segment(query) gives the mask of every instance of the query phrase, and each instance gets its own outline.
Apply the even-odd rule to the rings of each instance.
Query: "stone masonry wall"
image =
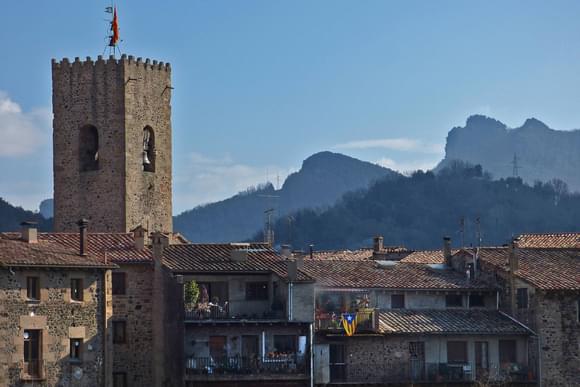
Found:
[[[22,369],[24,358],[24,329],[42,329],[41,339],[42,380],[36,381],[34,386],[57,386],[88,387],[105,385],[104,364],[110,354],[110,348],[106,346],[104,293],[110,284],[106,284],[104,270],[87,271],[63,270],[21,270],[14,269],[13,274],[8,270],[0,270],[0,349],[0,387],[25,386]],[[27,276],[35,276],[40,278],[40,301],[28,301],[26,297]],[[71,301],[70,290],[70,278],[82,278],[84,289],[83,302]],[[69,356],[70,338],[83,339],[80,363],[71,362]],[[78,378],[72,376],[76,369],[82,369],[82,376]]]
[[[54,224],[55,231],[76,231],[75,222],[84,217],[89,219],[91,231],[104,232],[126,232],[141,224],[151,231],[172,231],[171,180],[170,67],[161,63],[145,61],[123,56],[119,61],[113,58],[81,61],[77,58],[72,64],[66,58],[60,62],[52,61],[53,93],[53,159],[55,211]],[[79,144],[79,130],[86,125],[92,125],[97,128],[99,140],[98,158],[99,168],[93,171],[80,171]],[[149,125],[154,132],[156,172],[143,172],[143,129]]]
[[[125,372],[127,376],[128,387],[153,386],[152,372],[153,360],[152,354],[153,338],[152,325],[153,267],[149,264],[129,264],[120,265],[120,269],[114,271],[126,273],[126,295],[113,295],[113,313],[111,321],[126,321],[126,344],[113,344],[113,372]]]
[[[580,297],[580,292],[537,292],[537,323],[540,340],[543,386],[575,386],[580,385],[580,324],[578,320],[577,302]]]

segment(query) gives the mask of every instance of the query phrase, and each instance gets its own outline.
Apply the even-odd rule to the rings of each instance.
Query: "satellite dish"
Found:
[[[73,375],[75,379],[80,380],[83,376],[83,372],[82,368],[78,367],[75,367],[74,372],[73,370]]]

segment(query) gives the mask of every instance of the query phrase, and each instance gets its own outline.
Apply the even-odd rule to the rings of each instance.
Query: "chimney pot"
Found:
[[[144,249],[148,241],[146,240],[148,235],[147,230],[142,226],[140,225],[138,226],[132,230],[134,239],[135,247],[136,249],[140,251]]]
[[[80,241],[79,248],[79,253],[82,257],[87,255],[88,243],[88,239],[87,230],[89,221],[86,219],[82,218],[76,223],[79,227],[79,237]]]
[[[25,221],[20,224],[22,227],[22,231],[21,235],[22,239],[23,240],[29,243],[36,243],[38,242],[37,235],[37,226],[36,228],[37,223],[35,222],[29,221]]]

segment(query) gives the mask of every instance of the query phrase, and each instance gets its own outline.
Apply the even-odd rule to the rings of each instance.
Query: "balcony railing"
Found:
[[[496,382],[535,381],[535,373],[532,368],[518,363],[508,363],[501,365],[491,363],[486,366],[475,365],[473,362],[457,363],[439,363],[425,362],[418,360],[410,360],[409,362],[393,368],[393,372],[386,377],[390,381],[400,381],[433,382],[468,381],[483,381]]]
[[[305,374],[307,371],[307,364],[306,359],[303,355],[293,354],[284,354],[277,357],[267,358],[262,359],[258,356],[248,357],[241,356],[209,357],[191,357],[186,359],[185,369],[187,375],[239,375],[262,374]]]
[[[28,362],[24,361],[20,362],[21,368],[21,380],[42,380],[44,377],[44,360],[33,360]]]
[[[285,311],[275,311],[265,310],[260,313],[251,313],[253,314],[239,313],[235,314],[230,311],[230,304],[226,302],[222,304],[206,303],[208,304],[198,304],[192,309],[185,308],[185,321],[192,321],[217,320],[278,320],[285,319]]]
[[[318,312],[316,316],[316,330],[335,331],[344,331],[344,327],[342,321],[342,313],[322,313]],[[357,323],[356,332],[373,332],[377,331],[378,327],[377,315],[374,309],[364,309],[356,312]]]
[[[229,307],[229,303],[225,302],[223,305],[211,303],[203,304],[199,304],[193,309],[189,311],[186,307],[185,314],[185,320],[213,320],[228,319],[230,318]]]

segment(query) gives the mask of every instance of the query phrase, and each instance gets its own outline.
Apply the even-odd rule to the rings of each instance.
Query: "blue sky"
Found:
[[[228,196],[250,185],[282,177],[299,168],[303,158],[320,150],[333,150],[404,171],[433,166],[442,156],[446,132],[476,112],[492,116],[512,127],[520,126],[526,118],[534,116],[556,129],[580,128],[580,1],[298,1],[233,1],[117,1],[123,52],[172,63],[173,73],[174,189],[175,212]],[[54,1],[22,0],[3,3],[0,15],[0,41],[3,52],[0,71],[0,197],[33,210],[41,199],[52,196],[50,58],[97,56],[104,51],[107,1]]]

